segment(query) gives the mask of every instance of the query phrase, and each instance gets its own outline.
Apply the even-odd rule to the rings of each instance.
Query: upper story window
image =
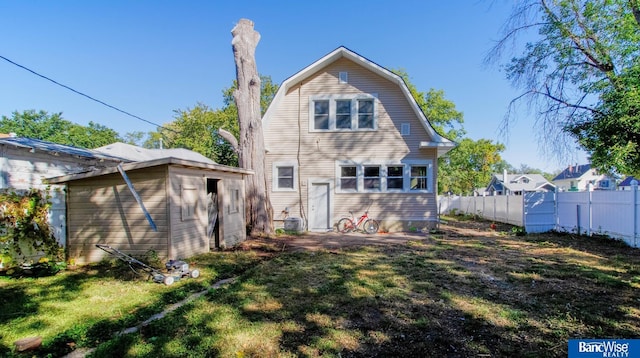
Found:
[[[375,96],[368,94],[359,94],[357,95],[330,95],[312,96],[311,98],[309,118],[313,119],[309,125],[309,131],[328,131],[359,130],[373,130],[377,129],[377,101]]]
[[[314,101],[314,129],[319,130],[329,130],[329,101],[325,100],[319,101]]]
[[[341,129],[351,129],[352,125],[351,110],[351,100],[336,100],[336,128]]]
[[[365,100],[357,100],[358,110],[358,128],[365,128],[374,129],[374,113],[373,109],[374,105],[374,101],[369,99]]]

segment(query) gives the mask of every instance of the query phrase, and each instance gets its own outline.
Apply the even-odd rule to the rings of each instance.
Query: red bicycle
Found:
[[[357,231],[362,224],[362,230],[368,234],[372,234],[377,233],[379,228],[379,223],[375,220],[368,217],[368,211],[365,211],[363,215],[356,220],[354,214],[350,210],[351,218],[347,217],[342,218],[338,221],[337,228],[338,232],[345,233],[353,231]]]

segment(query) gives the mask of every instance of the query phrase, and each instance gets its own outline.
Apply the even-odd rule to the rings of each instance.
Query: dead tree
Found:
[[[261,119],[260,97],[261,85],[255,59],[255,49],[260,39],[260,34],[254,30],[254,23],[247,19],[240,19],[232,31],[232,45],[236,67],[237,87],[233,94],[238,111],[239,131],[238,151],[239,167],[253,170],[255,174],[248,177],[245,182],[246,200],[246,216],[251,235],[271,235],[273,231],[272,210],[267,191],[265,172],[265,150]]]

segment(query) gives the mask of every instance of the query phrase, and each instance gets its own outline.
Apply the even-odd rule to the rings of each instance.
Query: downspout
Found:
[[[301,161],[301,137],[302,133],[301,126],[301,89],[304,82],[300,82],[298,89],[298,112],[297,116],[298,124],[298,139],[297,156],[296,158],[298,166],[298,176],[297,174],[298,182],[298,188],[300,208],[300,213],[301,217],[305,224],[305,228],[309,229],[308,228],[308,223],[305,211],[303,202],[301,172],[302,168]]]

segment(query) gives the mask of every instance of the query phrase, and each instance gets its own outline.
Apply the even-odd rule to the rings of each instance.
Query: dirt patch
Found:
[[[300,251],[335,250],[365,246],[403,244],[409,241],[419,241],[426,240],[435,235],[442,237],[495,237],[504,236],[511,233],[513,225],[483,221],[468,221],[454,221],[441,223],[438,228],[430,232],[403,232],[368,234],[359,232],[351,233],[325,232],[327,233],[309,232],[298,235],[279,235],[273,238],[251,237],[240,246],[244,250],[254,250],[265,253],[270,253]]]

